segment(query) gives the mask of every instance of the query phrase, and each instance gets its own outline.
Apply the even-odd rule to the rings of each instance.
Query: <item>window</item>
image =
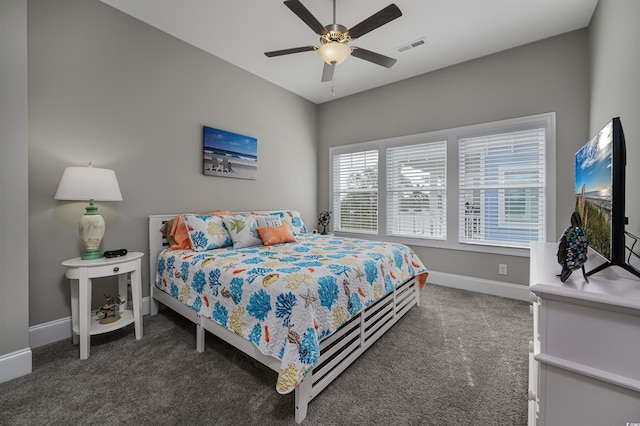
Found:
[[[346,234],[369,235],[373,238],[415,245],[526,256],[531,241],[553,241],[555,237],[555,155],[555,113],[544,114],[377,141],[330,148],[331,181],[330,190],[333,231]]]
[[[539,209],[543,204],[537,189],[526,186],[533,182],[539,182],[539,174],[538,170],[509,170],[501,172],[500,181],[505,186],[504,193],[499,199],[499,225],[503,227],[522,227],[535,228],[539,227],[539,220],[541,216],[539,213]]]
[[[507,132],[475,137],[463,138],[459,140],[459,202],[460,224],[459,242],[470,244],[488,244],[500,246],[528,248],[531,241],[544,241],[546,236],[544,219],[545,199],[543,178],[544,174],[545,130],[538,128],[527,130]]]
[[[377,233],[378,225],[378,153],[376,149],[367,151],[341,154],[333,157],[333,188],[334,224],[336,231],[363,233]]]
[[[440,239],[446,239],[446,140],[438,142],[388,148],[386,153],[387,161],[386,175],[387,179],[387,235],[413,237],[424,237]]]

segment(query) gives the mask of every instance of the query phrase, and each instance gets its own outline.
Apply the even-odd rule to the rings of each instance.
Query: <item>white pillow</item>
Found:
[[[241,248],[262,245],[262,241],[257,231],[257,223],[255,218],[250,215],[223,215],[222,219],[228,232],[232,239],[234,248]]]
[[[220,216],[215,216],[191,214],[183,214],[183,218],[186,225],[189,237],[194,251],[205,251],[230,246],[232,243],[231,237],[227,231]]]
[[[274,227],[281,226],[283,221],[279,218],[281,217],[273,216],[263,216],[259,215],[261,216],[254,216],[256,221],[257,221],[257,226],[262,228],[265,227]]]

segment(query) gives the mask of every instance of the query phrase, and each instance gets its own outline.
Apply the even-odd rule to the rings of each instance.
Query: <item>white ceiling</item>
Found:
[[[353,57],[336,66],[333,82],[320,83],[323,63],[315,51],[269,58],[263,52],[303,46],[320,44],[314,32],[279,0],[102,0],[103,2],[256,75],[318,104],[531,42],[588,26],[598,0],[336,0],[336,22],[350,28],[395,1],[403,16],[349,43],[397,59],[397,63],[390,69]],[[333,23],[333,0],[299,0],[324,25]],[[424,37],[425,45],[399,53],[397,48]]]

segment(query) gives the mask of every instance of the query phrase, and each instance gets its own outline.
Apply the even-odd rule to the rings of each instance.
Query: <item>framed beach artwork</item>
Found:
[[[257,139],[252,137],[226,131],[205,126],[203,126],[203,171],[204,175],[213,176],[217,176],[246,179],[257,179]]]

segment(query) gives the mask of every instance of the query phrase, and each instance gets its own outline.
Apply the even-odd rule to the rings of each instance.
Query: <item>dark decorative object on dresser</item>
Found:
[[[585,231],[582,227],[582,221],[580,215],[575,211],[571,217],[571,226],[566,228],[559,239],[557,255],[558,263],[562,265],[562,270],[559,275],[562,282],[566,281],[574,270],[581,269],[585,280],[589,283],[584,265],[587,261],[588,239]]]

